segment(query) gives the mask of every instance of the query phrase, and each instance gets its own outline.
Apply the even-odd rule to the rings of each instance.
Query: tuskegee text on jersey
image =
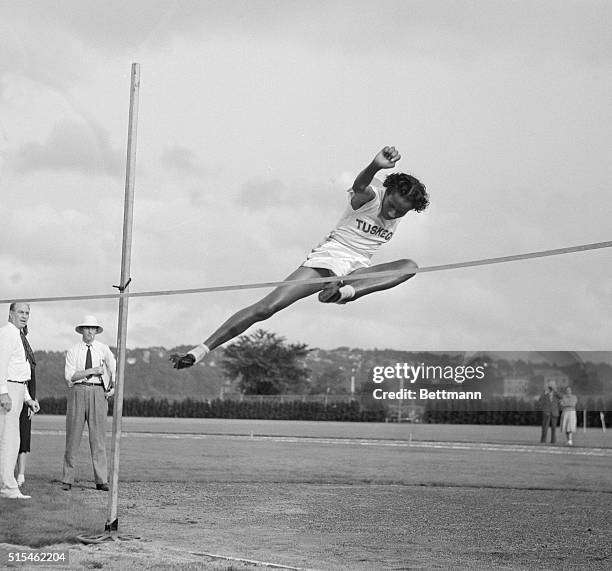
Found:
[[[388,241],[392,238],[393,232],[389,230],[383,226],[374,225],[366,221],[356,218],[357,229],[365,233],[378,236]]]

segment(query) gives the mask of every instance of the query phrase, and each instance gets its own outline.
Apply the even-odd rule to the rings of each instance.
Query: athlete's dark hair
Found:
[[[427,208],[429,204],[429,196],[426,191],[426,187],[416,177],[403,173],[392,173],[386,177],[383,186],[390,192],[396,191],[410,199],[413,203],[413,209],[417,212],[421,212]]]

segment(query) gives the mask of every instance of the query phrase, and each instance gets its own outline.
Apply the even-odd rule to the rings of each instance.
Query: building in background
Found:
[[[534,371],[535,375],[542,377],[543,381],[542,389],[548,386],[552,383],[555,387],[559,391],[570,384],[570,380],[569,376],[560,370],[552,368],[545,368],[541,369],[539,368]]]
[[[507,397],[526,398],[528,394],[529,388],[529,379],[525,378],[517,377],[508,377],[503,379],[503,396]]]

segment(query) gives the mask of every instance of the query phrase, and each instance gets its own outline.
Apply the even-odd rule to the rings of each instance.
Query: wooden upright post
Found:
[[[106,527],[106,531],[111,532],[118,530],[118,519],[117,512],[120,448],[126,354],[127,327],[128,317],[128,297],[120,297],[119,302],[119,311],[117,345],[117,369],[116,374],[112,434],[110,472],[110,489]],[[133,63],[131,69],[130,103],[128,132],[123,231],[121,271],[120,284],[118,288],[121,293],[126,291],[130,281],[131,252],[132,238],[136,150],[139,88],[140,84],[140,67],[139,63]]]

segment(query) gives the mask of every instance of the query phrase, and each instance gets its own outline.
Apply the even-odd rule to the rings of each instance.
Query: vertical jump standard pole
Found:
[[[128,297],[120,297],[119,303],[117,349],[118,354],[117,365],[113,417],[110,472],[110,490],[108,506],[108,514],[105,531],[110,532],[117,531],[118,527],[117,507],[118,499],[118,484],[122,414],[123,403],[128,311]],[[117,287],[121,293],[126,291],[131,280],[130,275],[133,215],[136,148],[137,134],[138,104],[140,81],[140,66],[137,62],[131,65],[131,79],[126,171],[121,272],[120,283]]]

